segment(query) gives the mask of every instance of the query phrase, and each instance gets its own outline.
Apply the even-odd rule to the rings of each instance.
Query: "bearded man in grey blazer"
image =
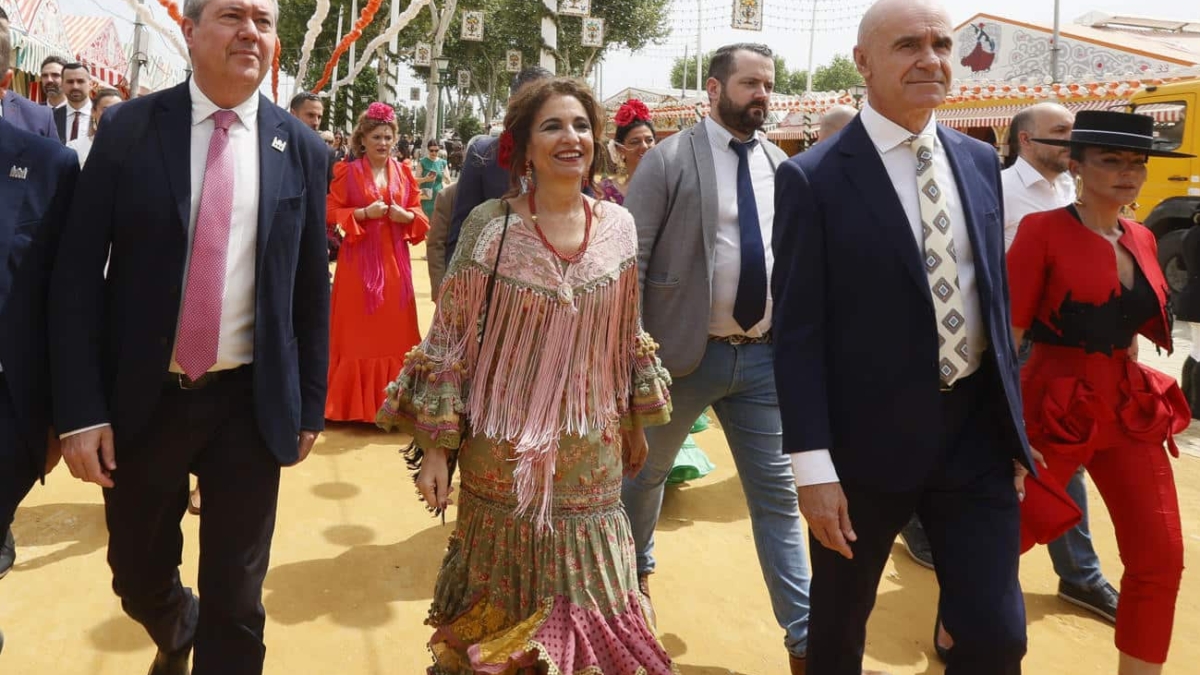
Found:
[[[719,48],[712,59],[706,85],[711,110],[707,119],[665,140],[645,155],[629,186],[625,204],[635,218],[639,237],[639,270],[645,327],[661,345],[659,354],[672,376],[673,422],[647,431],[650,453],[642,472],[625,482],[622,498],[633,527],[640,586],[649,596],[647,578],[655,569],[653,533],[661,511],[665,480],[693,422],[711,405],[725,432],[745,491],[759,560],[778,624],[783,628],[793,674],[804,672],[807,643],[809,575],[791,466],[781,447],[781,426],[774,381],[769,282],[773,261],[771,250],[775,168],[786,160],[784,152],[757,133],[766,120],[775,77],[772,51],[762,44],[734,44]]]

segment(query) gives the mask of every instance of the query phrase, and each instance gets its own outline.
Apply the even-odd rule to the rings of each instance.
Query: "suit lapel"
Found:
[[[896,194],[890,177],[877,151],[860,119],[856,117],[841,136],[839,147],[842,153],[850,158],[843,166],[844,172],[857,189],[861,203],[865,203],[874,215],[883,236],[898,252],[910,277],[922,292],[922,296],[932,303],[927,276],[922,263],[920,249],[917,245],[910,228],[908,218]]]
[[[260,186],[258,210],[257,249],[257,260],[260,265],[269,237],[279,196],[282,175],[284,171],[286,156],[286,149],[289,138],[287,131],[284,127],[281,110],[267,99],[260,96],[257,122],[259,142],[259,178]]]
[[[709,265],[708,276],[712,276],[711,263],[713,256],[717,226],[718,200],[718,189],[716,181],[715,166],[710,141],[704,120],[702,120],[693,127],[690,139],[696,164],[696,169],[700,184],[701,210],[701,221],[706,258],[706,265]]]
[[[979,200],[974,188],[979,178],[991,174],[986,168],[978,166],[973,157],[960,146],[962,139],[952,134],[948,134],[939,125],[938,135],[950,163],[955,180],[967,231],[974,256],[975,278],[980,294],[980,301],[986,305],[991,298],[991,289],[988,282],[991,278],[990,262],[991,258],[988,250],[988,238],[983,236],[977,216],[981,215]]]
[[[190,224],[191,142],[191,101],[187,80],[162,96],[158,102],[159,110],[154,119],[162,154],[162,158],[179,224],[186,236]]]

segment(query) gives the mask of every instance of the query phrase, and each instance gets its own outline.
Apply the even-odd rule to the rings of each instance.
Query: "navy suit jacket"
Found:
[[[157,405],[170,362],[181,301],[189,232],[191,101],[186,83],[113,107],[105,116],[80,180],[60,246],[51,291],[52,368],[57,397],[53,415],[60,432],[110,422],[117,441],[134,438],[145,429]],[[259,164],[259,199],[257,231],[253,385],[256,417],[265,443],[281,465],[296,462],[299,430],[323,430],[328,361],[329,292],[325,221],[327,150],[317,135],[263,96],[258,106]]]
[[[47,302],[55,251],[79,171],[76,155],[56,141],[17,129],[7,118],[0,121],[0,204],[5,205],[0,210],[0,363],[12,402],[35,467],[43,467],[48,432],[51,425],[51,394]]]
[[[459,178],[451,222],[446,241],[446,263],[448,267],[456,247],[462,224],[473,209],[488,200],[500,198],[510,189],[510,172],[498,166],[496,152],[497,138],[488,136],[478,140],[468,148]]]
[[[855,119],[841,133],[782,164],[776,175],[774,314],[776,377],[783,428],[783,447],[789,453],[828,448],[841,481],[892,492],[917,488],[935,464],[942,409],[937,371],[938,345],[933,304],[921,257],[908,221],[883,164],[860,119]],[[1002,200],[999,162],[992,147],[940,125],[937,131],[953,169],[974,253],[978,294],[990,348],[983,354],[1000,376],[995,397],[1000,443],[1027,466],[1031,464],[1024,432],[1017,362],[1012,337],[1003,236]]]
[[[49,107],[37,104],[11,91],[6,90],[3,95],[3,118],[19,129],[31,133],[59,141],[61,137],[56,128],[53,112]]]

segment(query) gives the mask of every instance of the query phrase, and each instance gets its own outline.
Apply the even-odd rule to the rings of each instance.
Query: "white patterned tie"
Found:
[[[962,300],[959,288],[955,249],[946,199],[936,180],[933,149],[935,139],[932,135],[912,136],[907,142],[917,161],[916,177],[924,243],[923,248],[925,268],[934,303],[939,342],[938,372],[942,385],[949,386],[966,370],[969,353]]]

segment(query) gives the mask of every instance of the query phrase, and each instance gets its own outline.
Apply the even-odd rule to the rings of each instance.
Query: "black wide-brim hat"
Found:
[[[1154,148],[1154,121],[1150,116],[1133,113],[1110,111],[1086,110],[1077,113],[1069,140],[1041,138],[1033,138],[1037,142],[1048,145],[1074,147],[1096,147],[1135,151],[1154,157],[1193,158],[1195,155],[1158,149]]]

